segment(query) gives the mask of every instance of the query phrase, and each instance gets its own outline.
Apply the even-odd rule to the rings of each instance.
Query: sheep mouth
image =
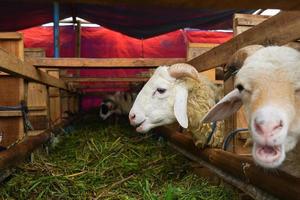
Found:
[[[271,165],[277,162],[281,159],[283,149],[283,145],[276,145],[272,146],[268,145],[264,145],[256,144],[255,147],[254,152],[259,162],[264,163],[268,165]]]
[[[140,132],[141,130],[142,132],[142,126],[146,120],[143,120],[143,121],[135,125],[136,129],[136,131]]]

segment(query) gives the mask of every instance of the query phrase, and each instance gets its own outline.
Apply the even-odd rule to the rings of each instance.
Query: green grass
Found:
[[[175,199],[190,200],[196,199],[207,200],[227,200],[234,199],[235,193],[230,189],[220,186],[214,186],[210,185],[204,180],[193,174],[190,164],[187,159],[167,146],[166,142],[160,139],[154,138],[149,135],[142,135],[137,133],[129,126],[126,123],[118,125],[107,125],[94,118],[89,118],[76,125],[75,130],[63,137],[63,139],[51,152],[48,157],[43,153],[36,153],[35,158],[33,163],[22,164],[7,182],[0,185],[0,198],[5,199],[16,199],[20,200],[37,199],[88,199],[131,200],[135,199],[156,200],[171,200]]]

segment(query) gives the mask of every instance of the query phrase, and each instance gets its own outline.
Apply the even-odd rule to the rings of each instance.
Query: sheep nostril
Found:
[[[263,131],[260,123],[255,122],[255,128],[257,133],[261,135],[263,134]]]
[[[273,131],[279,129],[283,127],[283,122],[281,119],[277,125],[273,127]]]
[[[274,122],[264,122],[266,121],[257,122],[255,119],[254,125],[256,132],[260,135],[265,135],[274,136],[283,126],[283,122],[281,119],[278,123]]]
[[[136,115],[133,113],[129,115],[129,119],[131,120],[135,119]]]

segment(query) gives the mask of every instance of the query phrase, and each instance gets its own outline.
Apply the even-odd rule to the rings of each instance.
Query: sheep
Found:
[[[211,122],[219,120],[223,120],[238,110],[243,104],[248,122],[248,126],[253,140],[252,155],[256,163],[265,168],[276,168],[280,166],[285,159],[287,153],[296,146],[300,133],[300,53],[293,48],[281,46],[273,46],[265,47],[257,45],[241,49],[234,54],[235,61],[240,59],[241,68],[236,75],[235,85],[235,89],[229,93],[206,114],[202,121],[205,122]]]
[[[129,112],[131,107],[132,107],[134,101],[137,94],[136,93],[126,92],[116,92],[115,94],[106,96],[100,106],[99,116],[100,116],[102,120],[105,120],[109,118],[110,116],[115,115],[121,116],[122,115],[128,115]]]
[[[129,118],[131,125],[136,126],[136,131],[142,133],[147,132],[155,127],[172,124],[177,121],[183,128],[188,128],[188,130],[192,135],[196,146],[202,148],[206,146],[217,147],[221,146],[223,139],[223,123],[218,123],[217,128],[213,128],[211,123],[204,124],[200,121],[209,109],[214,106],[219,95],[219,89],[203,75],[199,74],[193,66],[185,63],[180,63],[169,66],[161,66],[157,68],[152,76],[139,93],[129,114]]]

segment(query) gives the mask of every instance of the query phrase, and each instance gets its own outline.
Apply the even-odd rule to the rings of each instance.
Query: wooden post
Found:
[[[29,110],[29,119],[32,125],[34,130],[30,131],[29,130],[29,135],[36,135],[40,133],[49,127],[49,119],[48,114],[49,110],[48,103],[48,95],[47,86],[43,85],[44,84],[30,82],[29,84],[28,82],[27,97],[27,103]],[[45,50],[40,48],[31,48],[29,49],[25,49],[25,61],[32,59],[30,58],[35,58],[44,57],[45,55]],[[42,69],[40,70],[44,71],[46,70]],[[25,91],[26,93],[26,88]]]
[[[76,33],[76,57],[80,58],[81,56],[81,24],[80,20],[77,20]]]
[[[218,46],[218,44],[214,44],[200,43],[188,43],[187,52],[187,57],[186,55],[187,61],[188,61],[200,55],[201,55],[214,47]],[[208,77],[208,79],[216,83],[221,83],[224,81],[217,81],[216,78],[216,68],[208,70],[200,73]]]
[[[61,109],[61,99],[60,97],[61,93],[60,89],[52,87],[49,87],[49,94],[50,98],[49,102],[50,106],[50,115],[51,125],[56,124],[60,122],[62,118],[61,117],[62,114]],[[50,70],[52,71],[47,71],[49,75],[53,76],[57,78],[59,78],[59,70]]]
[[[262,16],[246,14],[235,14],[233,20],[233,24],[234,36],[236,36],[241,33],[255,26],[268,19],[270,17],[266,16]],[[247,128],[248,124],[246,118],[243,107],[240,110],[232,116],[225,120],[225,133],[228,133],[238,128]],[[244,145],[247,139],[250,137],[249,132],[242,132],[244,133],[240,133],[232,142],[232,146],[231,144],[232,149],[228,149],[238,154],[250,154],[251,152],[251,148],[250,146],[246,147]],[[225,94],[226,94],[233,90],[234,86],[235,77],[236,76],[232,75],[226,80],[224,80],[224,90]],[[226,68],[223,70],[228,71]]]

